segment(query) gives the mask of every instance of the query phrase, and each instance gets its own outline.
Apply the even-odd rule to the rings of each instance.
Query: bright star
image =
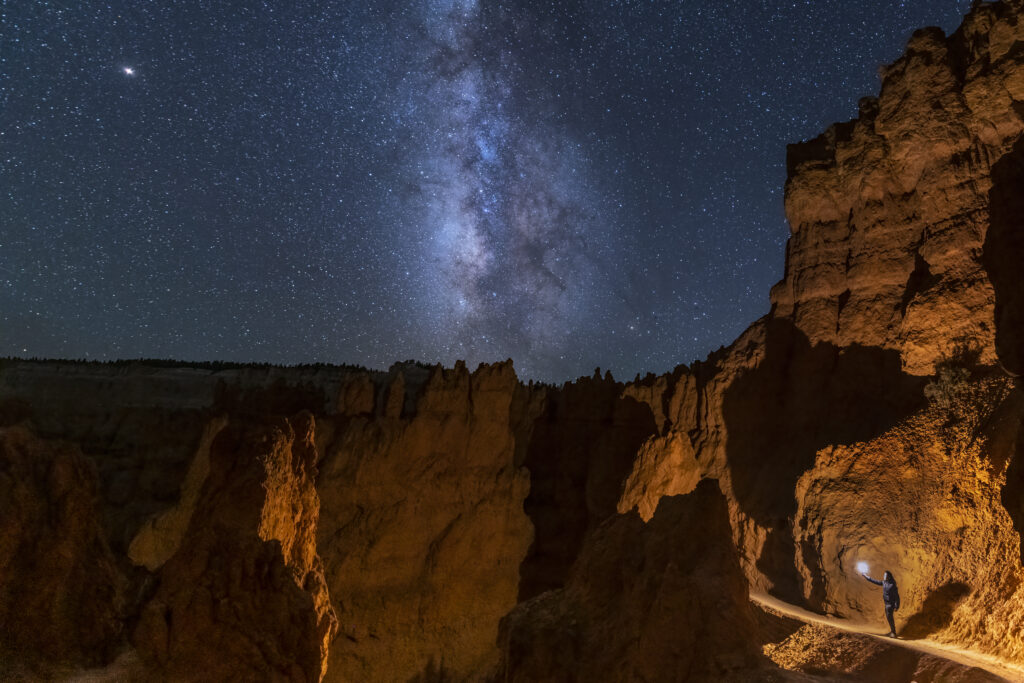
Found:
[[[133,76],[135,73],[134,69],[130,67],[124,67],[123,70],[124,74],[129,76]]]

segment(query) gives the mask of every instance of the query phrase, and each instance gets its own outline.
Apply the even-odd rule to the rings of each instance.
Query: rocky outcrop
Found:
[[[1019,456],[1015,449],[1024,427],[1024,395],[1004,379],[976,378],[963,373],[933,388],[931,406],[870,441],[821,449],[812,468],[802,475],[795,490],[797,504],[796,541],[804,593],[815,610],[881,621],[881,600],[877,588],[861,579],[855,563],[866,561],[876,576],[889,569],[898,580],[902,599],[896,627],[907,637],[932,637],[1019,660],[1024,659],[1024,642],[1010,625],[1024,606],[1019,533],[1001,499],[1010,462]]]
[[[772,291],[773,314],[791,319],[813,344],[826,342],[842,348],[857,345],[897,351],[906,373],[932,375],[936,364],[961,345],[980,350],[982,363],[995,362],[993,314],[996,293],[981,259],[987,231],[994,215],[1009,208],[990,203],[990,191],[999,192],[992,169],[1013,147],[1024,129],[1024,62],[1019,47],[1024,36],[1018,1],[977,4],[958,31],[947,38],[938,28],[921,29],[912,36],[904,56],[883,70],[881,95],[863,100],[859,119],[834,126],[818,139],[789,147],[786,210],[792,232],[787,248],[785,277]]]
[[[320,504],[315,490],[316,454],[313,418],[306,413],[291,420],[232,421],[214,439],[208,454],[208,472],[189,524],[171,557],[160,567],[158,589],[143,609],[132,639],[144,662],[154,674],[174,680],[226,680],[230,679],[320,681],[326,670],[328,649],[337,627],[315,541]]]
[[[790,147],[786,205],[792,229],[784,279],[772,291],[773,310],[726,349],[662,379],[627,388],[667,416],[659,434],[642,446],[619,505],[620,512],[635,508],[648,517],[662,496],[686,493],[702,477],[716,477],[730,502],[734,537],[751,585],[794,602],[852,614],[861,610],[843,597],[837,604],[820,597],[848,577],[834,570],[808,573],[808,566],[832,562],[835,551],[798,519],[800,505],[827,511],[829,506],[801,487],[826,454],[871,450],[862,462],[886,461],[891,434],[919,428],[930,413],[926,393],[958,370],[980,378],[999,361],[1013,371],[1024,339],[1020,323],[1020,145],[1024,108],[1024,26],[1020,2],[978,3],[957,32],[947,38],[936,28],[914,33],[905,56],[884,70],[881,95],[862,101],[859,119],[834,126],[816,140]],[[998,491],[1015,502],[1018,472],[1006,438],[990,442],[998,460],[1011,465],[990,467],[984,457],[962,466],[987,468],[984,506],[968,495],[953,496],[934,512],[991,526],[991,533],[1009,542],[1013,515],[999,515]],[[946,462],[959,450],[936,450],[927,441],[941,431],[933,425],[907,448],[915,460],[897,467],[916,476],[929,471],[948,492],[964,473]],[[894,523],[893,551],[917,537],[922,523],[909,500]],[[835,494],[851,505],[860,485],[844,459],[832,474]],[[922,598],[944,585],[941,574],[911,572]],[[987,559],[967,553],[957,560],[965,571],[984,576]],[[994,403],[974,407],[983,414],[1005,414],[1014,398],[1008,393]],[[976,645],[990,638],[979,631],[966,638]],[[836,539],[849,552],[852,543],[843,531]],[[988,442],[980,430],[972,448]],[[901,489],[897,479],[889,479],[890,493]],[[934,543],[945,534],[933,528]]]
[[[516,604],[521,564],[533,537],[533,529],[522,507],[531,483],[519,452],[538,405],[517,379],[510,363],[485,366],[470,374],[462,363],[449,370],[396,366],[378,404],[363,381],[345,389],[344,413],[321,425],[328,441],[318,486],[322,502],[318,543],[341,628],[331,651],[329,671],[333,680],[481,680],[497,666],[497,622]],[[372,405],[379,405],[383,414],[371,412]]]
[[[129,362],[112,364],[64,362],[50,363],[0,361],[0,425],[28,422],[41,437],[71,440],[93,461],[99,475],[100,493],[104,502],[103,523],[114,553],[124,553],[139,531],[140,526],[179,502],[184,481],[211,421],[227,413],[259,416],[292,415],[304,409],[321,415],[334,409],[339,388],[347,376],[360,371],[343,367],[311,367],[289,368]],[[372,381],[380,381],[380,373],[360,372]]]
[[[788,320],[771,318],[757,322],[730,348],[689,369],[676,370],[674,382],[665,383],[665,393],[653,400],[666,408],[667,421],[662,433],[643,445],[618,506],[622,512],[635,507],[646,515],[662,496],[688,492],[702,476],[717,479],[729,501],[734,537],[747,575],[753,586],[795,602],[802,602],[802,590],[796,568],[792,525],[796,504],[793,492],[800,475],[813,465],[817,450],[831,444],[852,443],[873,437],[915,410],[922,402],[923,381],[902,372],[896,352],[857,347],[842,349],[823,343],[814,345]]]
[[[96,466],[72,444],[40,439],[22,427],[0,428],[0,625],[0,678],[12,674],[4,663],[45,670],[53,661],[73,665],[97,665],[111,658],[122,644],[127,584],[105,539],[100,519]]]
[[[524,465],[530,472],[530,490],[523,506],[534,527],[534,540],[520,570],[519,600],[524,600],[543,592],[562,586],[587,534],[615,513],[638,450],[656,431],[655,416],[649,405],[623,392],[623,384],[614,381],[610,374],[595,373],[594,377],[580,379],[557,390],[540,390],[532,397],[538,408],[525,449]]]
[[[587,540],[564,588],[542,594],[516,607],[503,623],[501,641],[504,651],[500,681],[588,681],[609,680],[652,681],[747,680],[759,663],[754,622],[745,582],[730,537],[727,503],[713,481],[705,480],[689,495],[663,498],[646,524],[635,511],[606,520]]]
[[[120,634],[94,664],[106,663],[132,640],[142,669],[180,680],[206,680],[205,675],[268,671],[281,678],[312,681],[326,669],[328,680],[407,680],[415,677],[484,678],[497,666],[497,623],[517,602],[521,564],[533,539],[533,526],[523,509],[530,478],[523,466],[534,423],[558,390],[520,385],[510,363],[484,366],[472,374],[460,363],[453,371],[412,363],[397,364],[386,374],[346,369],[222,369],[59,363],[8,362],[0,373],[0,424],[24,421],[50,436],[63,436],[80,445],[93,472],[100,540],[107,538],[133,598],[116,621]],[[294,409],[313,411],[316,419],[282,417]],[[616,489],[603,504],[613,512]],[[69,655],[60,662],[72,667],[79,661]]]

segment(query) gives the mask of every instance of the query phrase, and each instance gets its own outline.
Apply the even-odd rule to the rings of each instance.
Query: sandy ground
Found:
[[[769,595],[751,593],[751,601],[765,608],[809,624],[816,624],[830,627],[864,636],[876,638],[888,645],[898,646],[952,661],[967,667],[975,667],[982,669],[1011,683],[1018,683],[1024,681],[1024,667],[1001,660],[997,657],[969,651],[946,644],[927,639],[909,640],[888,637],[888,631],[883,619],[881,625],[874,623],[858,623],[843,619],[817,614],[782,601]]]

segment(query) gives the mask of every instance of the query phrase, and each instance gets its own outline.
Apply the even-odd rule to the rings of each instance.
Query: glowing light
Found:
[[[867,562],[861,561],[857,563],[857,571],[862,574],[866,574],[869,570],[869,566]]]
[[[133,76],[135,73],[134,69],[130,67],[124,67],[123,70],[124,74],[129,76]]]

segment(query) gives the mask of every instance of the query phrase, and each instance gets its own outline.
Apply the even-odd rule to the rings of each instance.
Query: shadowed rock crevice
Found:
[[[617,504],[640,447],[658,429],[650,406],[621,395],[622,385],[612,380],[594,376],[549,392],[545,411],[535,422],[523,465],[530,471],[531,487],[523,508],[534,525],[534,541],[520,569],[519,601],[562,585],[587,533],[617,511]]]
[[[1006,473],[1006,482],[1001,493],[1001,502],[1012,520],[1014,528],[1021,539],[1020,553],[1022,562],[1024,562],[1024,422],[1018,425],[1017,436],[1013,444],[1011,458]]]
[[[799,575],[794,564],[795,550],[791,522],[797,506],[793,491],[800,476],[814,465],[816,451],[826,446],[858,442],[875,437],[921,406],[923,380],[903,373],[897,351],[855,346],[840,349],[828,343],[810,344],[806,336],[789,321],[774,319],[767,324],[764,358],[757,367],[736,378],[723,397],[723,413],[729,436],[726,449],[737,504],[743,512],[770,532],[756,566],[775,584],[772,592],[790,602],[802,602]]]
[[[731,535],[727,503],[714,480],[704,479],[691,494],[661,498],[653,517],[645,524],[636,511],[610,517],[589,535],[565,586],[519,604],[502,622],[499,644],[503,650],[503,660],[496,681],[655,681],[756,680],[749,672],[760,663],[754,614]],[[746,671],[746,676],[729,677],[737,671]]]
[[[782,643],[803,627],[804,622],[768,609],[757,603],[752,602],[759,640],[761,645]]]
[[[1024,264],[1024,137],[1013,146],[1012,150],[997,161],[992,168],[992,188],[989,195],[990,205],[990,224],[984,244],[983,262],[995,292],[996,351],[1004,368],[1018,376],[1024,373],[1024,284],[1022,280]]]

